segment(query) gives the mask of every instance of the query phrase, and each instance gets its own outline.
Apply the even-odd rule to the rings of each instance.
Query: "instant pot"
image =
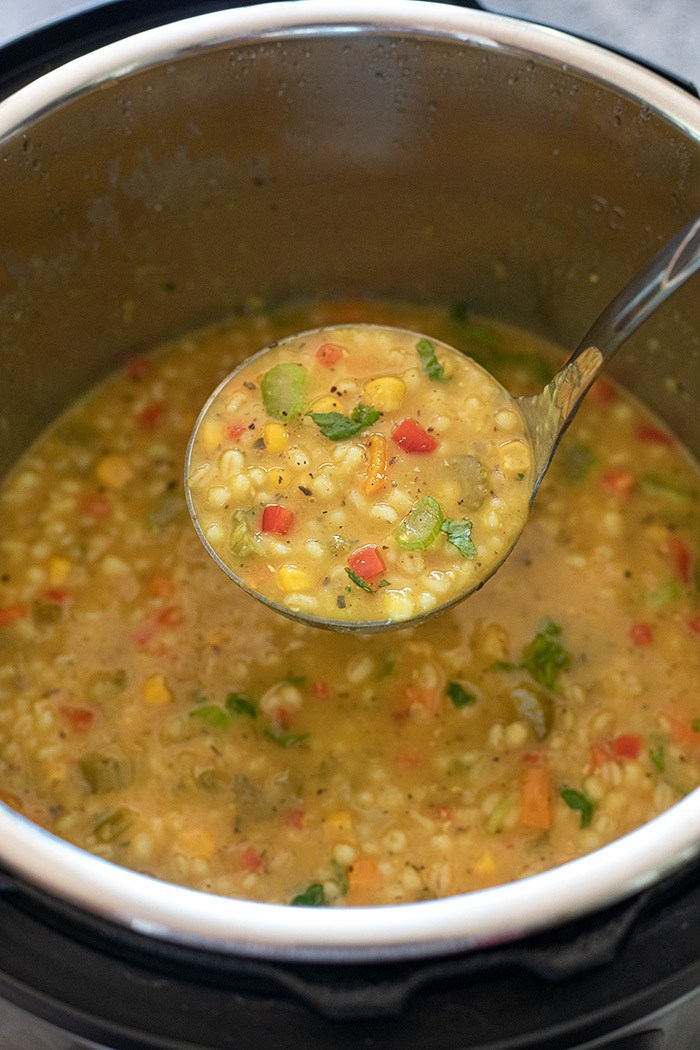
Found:
[[[140,3],[122,0],[41,30],[0,51],[0,474],[64,406],[127,358],[170,337],[243,309],[251,300],[352,295],[457,302],[573,346],[607,301],[658,246],[700,209],[700,106],[692,88],[567,34],[469,8],[408,0],[320,3],[316,0],[255,5]],[[260,1048],[405,1047],[471,1050],[697,1050],[700,1037],[700,791],[651,823],[596,853],[519,883],[441,901],[371,909],[297,909],[217,898],[157,882],[80,852],[0,805],[0,1050],[108,1048]],[[665,419],[696,454],[700,451],[700,306],[693,280],[621,350],[611,371]]]

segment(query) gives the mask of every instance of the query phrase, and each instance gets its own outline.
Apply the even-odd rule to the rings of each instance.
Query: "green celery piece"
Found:
[[[591,446],[585,443],[579,442],[564,447],[560,452],[559,466],[561,478],[566,482],[574,483],[585,479],[596,465],[598,458]]]
[[[115,790],[126,787],[132,782],[133,772],[131,764],[128,760],[98,753],[89,753],[77,762],[81,772],[93,793],[98,794]]]
[[[275,728],[270,728],[264,731],[264,735],[278,745],[286,749],[294,747],[301,743],[308,738],[309,732],[298,733],[294,733]]]
[[[308,372],[304,366],[293,363],[279,363],[263,375],[260,386],[265,408],[269,415],[275,419],[289,421],[301,415],[305,407]]]
[[[687,487],[677,485],[657,475],[651,474],[645,474],[639,479],[640,490],[646,495],[665,498],[680,503],[687,503],[695,497],[695,491]]]
[[[396,529],[394,534],[397,542],[403,549],[410,551],[423,551],[433,544],[439,535],[444,521],[444,517],[439,504],[432,496],[426,496],[417,501]]]
[[[485,826],[485,830],[491,834],[496,834],[502,830],[504,821],[517,801],[517,796],[513,793],[507,793],[495,807],[487,819]]]
[[[560,793],[563,800],[572,810],[579,811],[581,815],[580,820],[580,827],[583,829],[589,827],[592,821],[594,805],[585,793],[569,788],[563,788]]]
[[[112,812],[97,823],[94,829],[94,834],[98,842],[103,843],[107,843],[112,842],[123,834],[133,822],[134,818],[134,814],[129,810],[124,807]]]
[[[421,364],[423,370],[430,380],[435,381],[441,381],[445,378],[443,365],[438,361],[433,343],[429,340],[424,338],[417,342],[416,348]]]
[[[653,734],[652,739],[652,746],[648,752],[649,759],[659,772],[665,772],[666,766],[666,747],[663,738],[657,734]]]
[[[231,553],[244,558],[257,554],[258,550],[256,540],[251,528],[245,511],[239,508],[232,513],[229,537],[229,548]]]
[[[190,712],[190,717],[210,730],[220,731],[228,728],[230,721],[228,714],[221,708],[214,705],[204,705],[196,708]]]
[[[680,597],[682,590],[680,581],[673,579],[655,589],[648,594],[648,603],[652,608],[657,609],[662,607],[670,603]]]

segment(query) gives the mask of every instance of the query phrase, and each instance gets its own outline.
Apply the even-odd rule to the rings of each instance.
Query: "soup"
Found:
[[[182,484],[184,451],[199,405],[241,358],[292,332],[359,318],[429,333],[469,353],[517,395],[541,388],[560,359],[558,350],[517,330],[470,320],[463,312],[389,304],[321,304],[249,314],[139,357],[66,413],[26,454],[0,490],[0,793],[4,802],[66,840],[120,865],[207,892],[285,904],[341,905],[398,903],[452,895],[528,876],[594,850],[663,812],[700,783],[700,614],[697,606],[698,472],[672,435],[626,394],[606,381],[594,385],[541,488],[522,538],[507,563],[478,594],[423,625],[371,636],[333,634],[285,620],[236,587],[206,553],[187,515]],[[431,591],[418,550],[411,571]]]
[[[493,377],[469,358],[448,348],[412,333],[368,327],[320,329],[285,342],[247,363],[216,391],[197,424],[187,462],[189,494],[204,538],[220,561],[251,591],[306,619],[368,625],[398,622],[422,615],[476,588],[508,554],[527,519],[532,488],[532,454],[526,425],[518,407]]]

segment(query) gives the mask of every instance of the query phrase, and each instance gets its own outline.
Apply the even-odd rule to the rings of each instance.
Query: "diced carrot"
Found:
[[[303,828],[305,820],[305,814],[303,809],[296,808],[289,811],[288,812],[285,817],[285,825],[294,830],[300,830]]]
[[[6,805],[16,811],[22,813],[24,810],[22,803],[18,796],[10,792],[4,790],[0,787],[0,802]]]
[[[367,441],[368,461],[367,473],[364,485],[365,492],[371,495],[380,491],[385,485],[388,479],[387,468],[388,455],[386,439],[381,435],[371,435]]]
[[[405,418],[392,432],[391,438],[402,450],[410,454],[430,454],[438,448],[438,441],[413,420]]]
[[[653,632],[650,624],[641,622],[631,626],[628,631],[628,635],[634,644],[645,647],[651,645],[653,640]]]
[[[63,705],[58,709],[63,717],[76,729],[83,730],[88,728],[93,722],[95,713],[91,709],[70,705]]]
[[[694,731],[690,718],[683,718],[672,712],[666,712],[666,716],[670,725],[671,735],[675,742],[681,744],[695,744],[700,743],[700,734]]]
[[[686,625],[691,632],[697,635],[700,635],[700,615],[689,617],[686,621]]]
[[[693,557],[690,548],[683,538],[676,536],[670,536],[664,545],[665,553],[678,579],[685,585],[689,585],[693,582],[694,574]]]
[[[26,606],[19,604],[12,604],[0,608],[0,628],[10,626],[25,616],[27,611]]]
[[[261,531],[277,535],[287,535],[292,528],[294,524],[295,517],[293,512],[287,508],[276,504],[268,504],[264,509],[262,514]]]
[[[623,502],[629,499],[636,482],[634,475],[630,472],[618,471],[605,473],[601,478],[601,483],[606,491]]]
[[[327,368],[332,368],[340,361],[343,355],[343,348],[333,343],[323,343],[317,350],[315,355],[318,363]]]
[[[146,592],[151,597],[160,597],[165,598],[169,597],[174,593],[175,585],[171,577],[164,573],[155,573],[149,579],[146,585]]]
[[[551,778],[548,770],[542,765],[524,767],[522,772],[520,786],[520,822],[527,827],[540,830],[548,830],[551,825]]]
[[[407,707],[410,714],[423,718],[434,717],[440,714],[443,708],[443,696],[440,690],[427,688],[413,685],[408,685],[404,693]]]
[[[634,759],[638,758],[641,750],[641,737],[637,735],[628,734],[619,736],[613,740],[612,747],[613,756],[618,759]]]
[[[154,403],[147,406],[138,413],[137,418],[139,425],[146,429],[155,429],[162,421],[166,411],[166,406],[162,403]]]
[[[239,869],[251,872],[259,870],[263,863],[263,858],[259,852],[252,847],[247,847],[239,854],[238,861]]]
[[[454,807],[448,804],[442,804],[435,807],[436,816],[441,822],[448,823],[454,819]]]
[[[158,623],[168,627],[176,627],[182,624],[183,620],[183,611],[180,605],[172,605],[166,607],[159,612],[156,617]]]
[[[646,444],[664,445],[669,446],[674,443],[674,438],[670,433],[660,428],[645,422],[639,422],[635,428],[634,433],[636,439]]]
[[[593,741],[590,746],[591,764],[594,770],[599,768],[612,760],[612,754],[608,745],[600,741]]]
[[[86,494],[80,501],[80,508],[81,512],[90,517],[97,518],[102,518],[109,514],[111,507],[110,501],[107,496],[100,494]]]
[[[348,564],[351,570],[365,582],[371,581],[384,572],[385,566],[376,546],[377,545],[366,545],[354,551],[348,558]]]
[[[348,894],[354,904],[364,903],[375,894],[379,878],[378,860],[374,857],[367,855],[360,855],[353,862],[347,873],[348,885]]]
[[[419,762],[419,755],[414,752],[410,752],[402,751],[397,754],[394,760],[396,765],[401,769],[407,770],[415,768]]]
[[[318,699],[324,701],[330,697],[331,693],[331,687],[327,681],[321,680],[315,680],[312,687],[314,696]]]
[[[47,600],[55,604],[63,604],[69,598],[69,591],[62,588],[50,588],[45,592]]]

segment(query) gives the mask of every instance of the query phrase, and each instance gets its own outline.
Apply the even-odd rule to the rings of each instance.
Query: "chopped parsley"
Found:
[[[276,726],[265,730],[264,734],[266,737],[285,749],[289,749],[296,746],[308,738],[309,734],[307,732],[301,733],[294,733],[284,730]]]
[[[291,904],[293,906],[314,907],[325,906],[326,902],[322,883],[312,883],[303,892],[292,899]]]
[[[665,744],[662,738],[655,734],[652,738],[652,742],[653,746],[648,751],[649,758],[652,763],[659,772],[664,772],[666,768],[666,751]]]
[[[226,696],[225,706],[227,711],[234,715],[244,715],[252,718],[256,717],[257,713],[255,705],[244,694],[230,693]]]
[[[471,534],[473,526],[469,519],[464,518],[459,521],[451,519],[447,519],[442,523],[441,530],[446,536],[447,540],[457,548],[463,556],[469,559],[473,559],[477,553],[477,549],[471,538]]]
[[[448,683],[446,690],[446,694],[455,708],[460,709],[476,702],[476,696],[464,689],[460,683],[453,681]]]
[[[580,812],[580,827],[583,829],[589,827],[592,821],[594,805],[586,794],[577,790],[568,788],[565,788],[560,791],[561,797],[568,807],[575,811]]]
[[[418,341],[416,345],[416,349],[421,362],[422,369],[431,381],[441,381],[445,379],[444,369],[438,360],[435,351],[434,345],[430,340],[423,338]]]
[[[350,568],[346,566],[345,571],[353,583],[358,587],[368,593],[373,594],[374,592],[373,588]]]
[[[378,409],[360,402],[353,410],[349,417],[337,412],[309,413],[310,417],[319,428],[324,436],[333,441],[345,440],[356,435],[377,421],[382,414]]]
[[[550,689],[556,689],[560,672],[567,669],[570,665],[571,659],[570,654],[561,643],[562,628],[551,620],[545,620],[541,626],[533,641],[526,645],[523,651],[520,667],[525,668],[538,683]]]
[[[213,705],[204,705],[196,708],[190,712],[190,717],[210,729],[218,731],[228,728],[230,721],[228,714],[220,707]]]

